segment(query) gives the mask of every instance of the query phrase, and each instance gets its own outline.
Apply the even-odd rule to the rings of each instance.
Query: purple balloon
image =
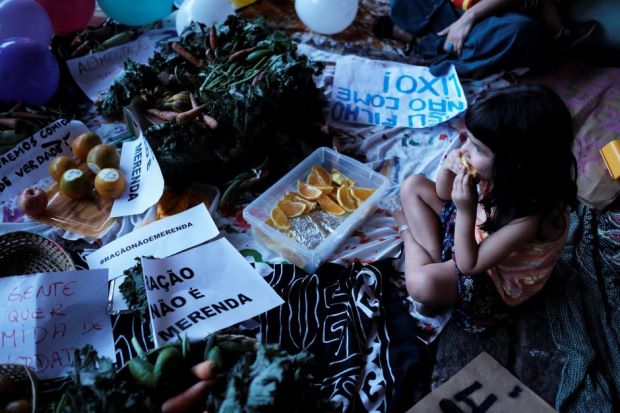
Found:
[[[0,40],[16,37],[26,37],[38,41],[44,45],[48,45],[52,36],[52,27],[50,18],[44,8],[34,0],[5,0],[0,3]]]
[[[48,50],[47,46],[28,38],[13,38],[3,40],[0,45],[0,101],[15,101],[29,104],[42,105],[48,102],[55,92],[58,86],[60,74],[58,64],[53,54]]]

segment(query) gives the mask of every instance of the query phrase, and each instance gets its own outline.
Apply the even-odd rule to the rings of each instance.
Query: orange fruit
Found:
[[[102,143],[101,139],[99,137],[96,133],[92,132],[87,132],[79,135],[70,143],[71,150],[76,157],[82,161],[85,161],[91,149],[96,146]]]
[[[290,192],[288,192],[284,197],[285,200],[289,200],[291,201],[303,203],[306,207],[305,212],[309,212],[316,208],[316,202],[314,202],[307,200],[296,193]]]
[[[78,164],[74,160],[67,156],[59,156],[54,158],[49,165],[49,173],[52,178],[57,182],[59,181],[66,170],[78,168]]]
[[[272,219],[271,218],[267,218],[269,219],[265,220],[265,223],[270,226],[274,228],[275,228],[275,225]]]
[[[99,144],[90,150],[87,157],[87,165],[93,172],[98,173],[101,169],[110,168],[118,169],[120,164],[120,156],[117,150],[112,146],[105,144]]]
[[[351,196],[357,201],[358,205],[359,206],[374,193],[375,189],[369,188],[355,187],[351,187],[350,190]]]
[[[327,196],[323,196],[318,199],[318,202],[322,209],[329,214],[338,216],[344,214],[345,210],[339,205]]]
[[[321,190],[315,186],[309,185],[298,179],[297,186],[297,190],[300,195],[304,198],[308,200],[316,200],[322,196],[323,194]]]
[[[74,199],[78,199],[83,197],[91,191],[91,176],[79,169],[69,169],[63,173],[59,183],[59,188],[62,193],[68,197]]]
[[[353,212],[356,208],[356,204],[355,199],[351,196],[349,187],[345,186],[341,186],[338,190],[336,195],[338,203],[348,212]]]
[[[311,173],[307,178],[306,181],[309,185],[316,186],[323,186],[326,184],[323,180],[319,175],[315,173]]]
[[[311,168],[311,175],[315,175],[318,176],[319,180],[322,181],[322,185],[317,185],[320,186],[328,186],[332,185],[332,179],[330,173],[321,166],[319,165],[313,165]]]
[[[286,200],[282,200],[277,203],[277,206],[284,212],[287,217],[296,217],[302,215],[306,209],[306,205],[303,203],[294,201]]]
[[[103,168],[96,176],[94,184],[96,192],[103,198],[110,199],[115,199],[121,196],[125,189],[126,185],[126,181],[123,175],[119,170],[111,168]]]
[[[272,209],[271,214],[271,219],[275,227],[280,230],[287,231],[291,229],[291,226],[288,218],[284,212],[277,206]]]
[[[331,194],[334,188],[333,186],[317,186],[317,187],[320,191],[321,189],[322,195],[326,195]]]
[[[355,182],[339,171],[337,169],[333,168],[331,172],[331,177],[333,182],[340,186],[346,185],[351,186],[353,186]]]

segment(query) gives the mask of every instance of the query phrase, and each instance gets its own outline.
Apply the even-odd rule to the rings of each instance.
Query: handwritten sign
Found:
[[[163,259],[152,259],[142,258],[146,289],[152,323],[153,333],[157,346],[177,340],[178,335],[186,335],[191,339],[199,340],[211,333],[253,317],[283,303],[283,301],[269,285],[226,239],[222,238],[174,256]]]
[[[467,100],[453,66],[443,77],[433,76],[427,67],[414,66],[392,62],[371,60],[353,56],[346,56],[337,60],[329,111],[329,122],[345,122],[387,126],[391,127],[426,128],[446,121],[467,109]]]
[[[164,179],[159,165],[150,146],[142,134],[141,136],[132,141],[123,143],[121,154],[120,168],[127,181],[127,185],[123,194],[114,201],[111,212],[111,217],[118,217],[138,214],[142,213],[157,202],[163,193],[164,187]]]
[[[0,287],[2,306],[0,312],[0,363],[10,363],[26,365],[32,368],[41,380],[63,376],[70,370],[75,350],[91,343],[101,355],[114,358],[115,353],[110,319],[106,311],[107,299],[107,271],[102,270],[47,273],[0,278]]]
[[[139,63],[148,63],[149,58],[154,54],[155,42],[148,37],[144,36],[136,40],[114,47],[101,52],[89,54],[85,56],[66,61],[71,74],[78,85],[91,101],[95,101],[101,93],[105,92],[118,76],[124,72],[124,63],[128,58]]]
[[[490,413],[513,412],[544,413],[552,413],[556,412],[553,408],[515,377],[487,353],[483,352],[455,375],[424,398],[406,413],[450,413],[469,412]]]
[[[70,143],[78,135],[89,130],[82,122],[61,119],[54,122],[27,138],[5,153],[0,155],[0,202],[6,202],[17,195],[25,188],[36,183],[41,179],[49,175],[49,163],[56,157],[62,155],[70,155]]]

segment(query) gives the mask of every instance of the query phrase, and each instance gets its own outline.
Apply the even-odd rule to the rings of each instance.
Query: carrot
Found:
[[[182,393],[167,400],[162,406],[162,413],[181,413],[189,411],[194,406],[202,401],[206,396],[210,387],[215,384],[215,380],[209,380],[207,381],[200,381],[198,382]]]
[[[193,55],[186,49],[178,43],[174,42],[175,43],[172,43],[171,47],[177,54],[190,63],[197,67],[201,67],[202,63]]]
[[[176,122],[180,125],[186,124],[187,123],[191,121],[201,114],[202,110],[204,109],[204,105],[201,105],[190,110],[179,114],[176,118]]]
[[[199,379],[203,380],[207,380],[214,379],[215,375],[215,370],[216,366],[214,360],[207,360],[193,366],[191,370],[195,376]]]
[[[203,113],[202,116],[203,121],[208,127],[212,129],[216,129],[219,125],[219,124],[216,119],[213,118]],[[190,95],[190,99],[192,106],[192,108],[196,108],[199,107],[198,102],[195,97],[191,94]]]
[[[27,112],[22,112],[16,111],[10,113],[11,116],[18,119],[22,119],[43,120],[50,120],[51,118],[50,116],[33,113]]]
[[[17,119],[11,118],[0,118],[0,126],[2,126],[6,127],[10,129],[17,129],[18,125],[21,122]]]
[[[179,113],[172,111],[163,111],[158,109],[152,108],[146,110],[146,112],[157,117],[158,118],[165,121],[172,121],[176,120],[179,115]]]
[[[243,49],[232,54],[228,57],[228,62],[233,62],[238,60],[244,57],[253,51],[256,50],[256,46],[248,48],[244,49]]]
[[[214,26],[211,26],[209,36],[209,41],[210,47],[214,52],[217,48],[217,35],[216,30]]]
[[[206,58],[211,62],[215,61],[215,56],[213,51],[211,48],[207,48],[205,54]]]

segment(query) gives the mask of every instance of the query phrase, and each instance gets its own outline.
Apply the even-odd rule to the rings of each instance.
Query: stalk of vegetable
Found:
[[[171,48],[180,56],[187,61],[197,67],[202,67],[202,63],[192,54],[186,49],[178,43],[175,42],[171,44]]]

